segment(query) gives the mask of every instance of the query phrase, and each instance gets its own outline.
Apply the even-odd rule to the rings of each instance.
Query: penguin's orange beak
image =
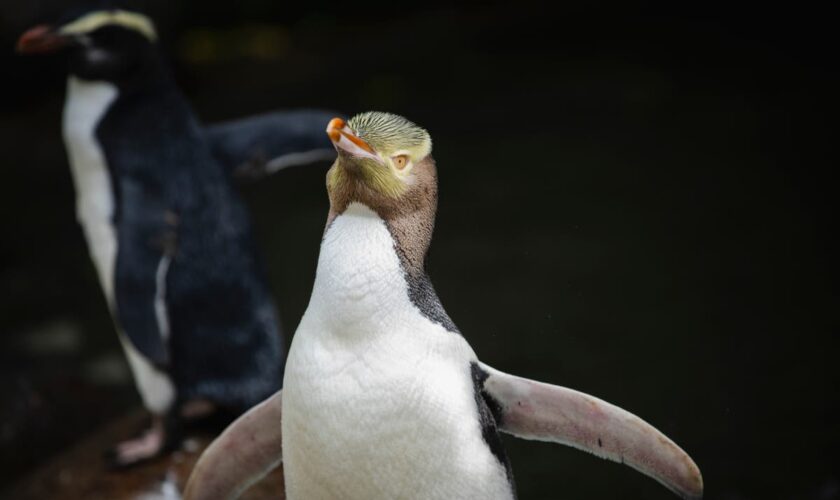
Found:
[[[16,44],[16,51],[23,54],[46,53],[53,52],[69,44],[69,38],[56,32],[51,26],[45,25],[38,25],[28,30],[21,35]]]
[[[333,118],[328,125],[326,131],[334,146],[339,153],[343,152],[358,157],[366,157],[374,159],[381,162],[382,161],[373,148],[366,142],[357,136],[353,130],[349,127],[343,119],[339,118]]]

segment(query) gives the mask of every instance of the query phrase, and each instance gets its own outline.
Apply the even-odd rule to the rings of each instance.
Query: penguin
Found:
[[[481,362],[442,305],[423,266],[435,223],[438,184],[429,132],[402,117],[386,113],[368,111],[345,122],[336,117],[326,129],[339,154],[326,179],[330,208],[322,241],[310,302],[293,338],[286,363],[283,389],[233,423],[204,453],[193,472],[186,489],[186,499],[232,498],[282,460],[287,499],[447,499],[458,498],[511,499],[516,497],[513,473],[498,434],[502,431],[522,438],[567,444],[628,465],[652,477],[685,499],[702,497],[702,474],[689,456],[672,441],[638,417],[604,401],[579,392],[506,374]]]
[[[110,455],[114,466],[134,465],[177,447],[187,421],[216,416],[228,422],[280,388],[283,370],[283,349],[280,323],[256,248],[249,217],[231,182],[233,167],[251,162],[255,144],[247,132],[281,123],[297,128],[298,136],[309,137],[305,123],[289,114],[205,129],[201,127],[157,52],[155,26],[149,17],[134,11],[107,9],[75,13],[54,27],[38,26],[21,35],[17,49],[24,53],[64,51],[69,73],[63,120],[63,133],[76,194],[76,212],[142,402],[151,414],[152,425],[138,436],[118,444]],[[294,153],[294,139],[264,151]],[[228,167],[218,159],[227,154]],[[320,148],[315,140],[306,144]]]

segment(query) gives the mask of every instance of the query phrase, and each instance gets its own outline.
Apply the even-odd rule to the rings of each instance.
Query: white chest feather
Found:
[[[103,152],[95,137],[96,127],[118,94],[117,88],[111,83],[84,81],[71,76],[68,80],[67,93],[63,118],[63,133],[76,193],[76,208],[77,218],[82,227],[104,292],[109,303],[113,306],[113,274],[117,248],[115,230],[112,221],[114,210],[114,202],[110,176]]]
[[[464,339],[426,318],[410,301],[400,263],[385,223],[372,211],[356,203],[334,221],[323,241],[311,301],[293,340],[285,372],[282,421],[287,494],[290,499],[317,499],[510,498],[510,488],[503,468],[482,440],[469,365],[476,357]]]

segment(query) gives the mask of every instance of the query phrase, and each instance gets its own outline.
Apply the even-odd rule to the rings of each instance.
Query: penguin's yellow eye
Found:
[[[393,162],[395,166],[398,170],[402,170],[407,166],[409,161],[407,155],[399,155],[392,158]]]

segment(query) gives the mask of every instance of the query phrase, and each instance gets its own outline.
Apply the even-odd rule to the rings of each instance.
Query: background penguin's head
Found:
[[[373,208],[403,206],[407,208],[413,205],[436,201],[436,175],[434,162],[431,157],[432,142],[428,132],[401,116],[380,112],[367,112],[356,115],[347,122],[339,118],[332,119],[327,128],[327,132],[338,153],[336,161],[328,174],[328,189],[332,198],[350,197],[348,202],[359,201]]]
[[[108,8],[74,12],[66,16],[54,25],[40,25],[27,30],[17,41],[17,51],[26,54],[63,51],[67,54],[70,73],[84,79],[120,82],[148,70],[155,59],[157,34],[153,23],[150,18],[141,13],[125,10]]]

